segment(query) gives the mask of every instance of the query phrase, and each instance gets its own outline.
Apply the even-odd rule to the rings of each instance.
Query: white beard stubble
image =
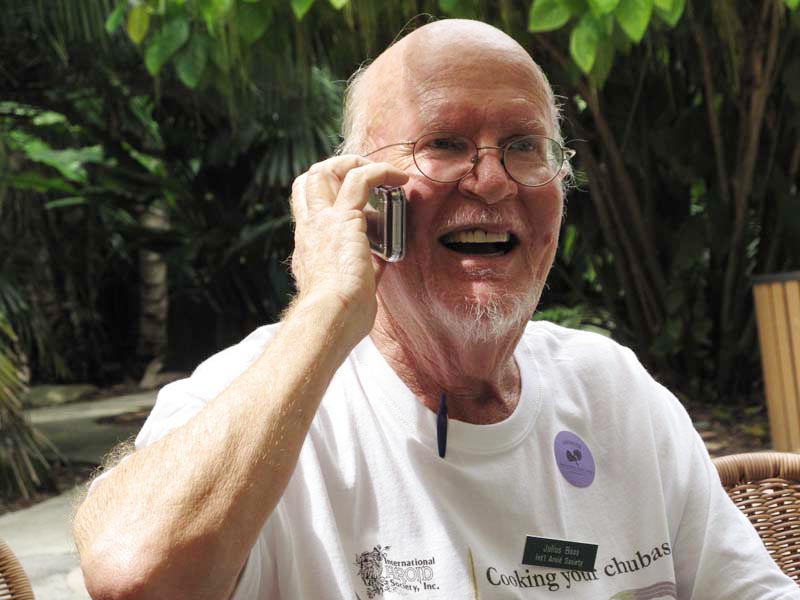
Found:
[[[521,326],[531,318],[537,306],[545,285],[546,273],[543,280],[533,280],[525,292],[494,293],[482,301],[475,298],[464,297],[462,302],[448,305],[437,301],[432,309],[439,322],[451,332],[455,332],[468,342],[492,342],[500,339]],[[505,220],[498,210],[486,206],[465,208],[450,216],[447,224],[452,227],[467,222],[474,226],[503,224]],[[527,260],[532,272],[536,273],[534,256],[527,256]]]
[[[497,341],[519,327],[530,319],[538,302],[543,285],[538,281],[528,289],[527,293],[513,295],[492,295],[487,299],[482,301],[472,298],[465,297],[462,303],[447,306],[439,303],[433,308],[439,322],[451,332],[456,334],[466,341],[483,343]]]

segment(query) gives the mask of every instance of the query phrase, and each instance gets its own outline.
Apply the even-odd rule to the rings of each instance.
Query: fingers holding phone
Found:
[[[368,227],[364,209],[368,202],[371,190],[379,186],[397,187],[409,180],[406,173],[386,163],[373,163],[362,157],[349,155],[334,157],[317,164],[295,181],[291,202],[295,225],[295,249],[292,259],[292,270],[297,283],[299,297],[332,293],[349,305],[361,307],[360,313],[373,314],[365,333],[371,328],[375,307],[375,274],[367,234]],[[363,307],[373,307],[365,312]]]
[[[369,189],[378,186],[394,187],[405,184],[409,177],[407,173],[387,163],[376,163],[357,155],[334,156],[314,165],[295,181],[304,180],[305,189],[303,195],[310,213],[333,206],[344,210],[351,209],[363,209],[367,202]],[[293,196],[295,191],[293,186]]]

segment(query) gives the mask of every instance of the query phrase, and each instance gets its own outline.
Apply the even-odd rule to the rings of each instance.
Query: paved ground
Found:
[[[85,600],[89,598],[84,586],[71,533],[72,510],[83,490],[73,489],[66,493],[29,508],[0,516],[0,537],[12,548],[30,577],[37,600]],[[86,402],[32,410],[30,414],[32,421],[70,460],[97,463],[108,450],[136,433],[139,425],[116,425],[96,423],[99,418],[132,412],[152,407],[155,399],[154,391],[107,400]]]

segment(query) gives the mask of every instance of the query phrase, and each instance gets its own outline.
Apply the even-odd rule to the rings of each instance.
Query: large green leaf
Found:
[[[569,11],[572,16],[582,16],[586,12],[587,8],[587,0],[561,0],[561,2]]]
[[[198,0],[197,3],[208,28],[211,31],[215,31],[219,22],[229,13],[234,4],[234,0]]]
[[[126,0],[119,0],[114,10],[109,15],[105,23],[105,28],[108,34],[113,34],[121,25],[125,19],[125,9],[127,4]]]
[[[349,0],[329,0],[329,2],[336,10],[340,10],[346,5],[347,5]]]
[[[181,51],[175,59],[175,66],[179,79],[188,87],[193,89],[197,87],[201,79],[206,67],[208,58],[207,40],[201,32],[195,32],[192,36],[189,42]]]
[[[127,34],[135,44],[139,45],[146,35],[149,27],[150,17],[145,4],[140,4],[132,8],[128,15],[127,26]]]
[[[603,36],[598,44],[596,57],[594,65],[590,74],[590,78],[593,84],[598,88],[602,88],[610,72],[613,65],[615,50],[611,37]]]
[[[800,0],[784,0],[786,5],[791,9],[789,10],[796,10],[799,6],[800,8]]]
[[[239,34],[246,43],[251,44],[263,36],[264,33],[271,23],[273,14],[271,5],[265,2],[255,4],[246,4],[239,7],[236,14],[236,21]]]
[[[571,15],[569,8],[561,0],[534,0],[529,15],[528,29],[532,32],[545,32],[559,29],[566,24]]]
[[[40,139],[22,134],[16,137],[23,140],[23,151],[31,161],[45,164],[56,169],[67,179],[78,182],[83,182],[86,178],[85,163],[97,163],[103,161],[103,151],[100,145],[78,148],[53,149],[50,145]]]
[[[145,64],[148,70],[151,75],[157,75],[166,63],[186,42],[189,36],[190,28],[189,24],[186,18],[179,17],[168,21],[151,39],[145,54]]]
[[[315,0],[291,0],[291,7],[294,13],[297,20],[301,20],[313,5]]]
[[[590,9],[597,15],[601,15],[609,13],[615,10],[620,0],[588,0]]]
[[[87,202],[86,198],[78,196],[72,196],[70,197],[66,197],[56,200],[47,202],[44,206],[45,210],[50,210],[60,208],[64,208],[85,205]]]
[[[655,7],[655,11],[658,16],[671,27],[675,27],[675,26],[683,15],[685,8],[686,0],[671,0],[671,2],[667,2],[666,0],[656,0]],[[669,4],[670,6],[666,8],[663,7]]]
[[[601,27],[593,15],[588,13],[581,18],[578,24],[572,31],[570,37],[570,53],[574,61],[586,75],[590,72],[595,62],[597,51],[601,38]]]
[[[70,193],[75,193],[76,189],[63,178],[50,178],[34,172],[27,171],[7,177],[7,183],[12,187],[22,190],[27,190],[42,193],[52,191],[58,191]]]
[[[648,27],[653,8],[653,0],[621,0],[615,12],[615,16],[621,27],[626,34],[632,41],[637,43],[641,41]]]
[[[615,28],[615,22],[613,14],[607,14],[598,18],[598,24],[602,26],[602,31],[605,37],[611,37]]]

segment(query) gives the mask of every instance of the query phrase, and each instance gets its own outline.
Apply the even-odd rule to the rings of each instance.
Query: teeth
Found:
[[[506,232],[501,233],[489,232],[479,229],[468,230],[450,233],[444,237],[443,241],[449,243],[500,243],[510,241],[510,233]]]

